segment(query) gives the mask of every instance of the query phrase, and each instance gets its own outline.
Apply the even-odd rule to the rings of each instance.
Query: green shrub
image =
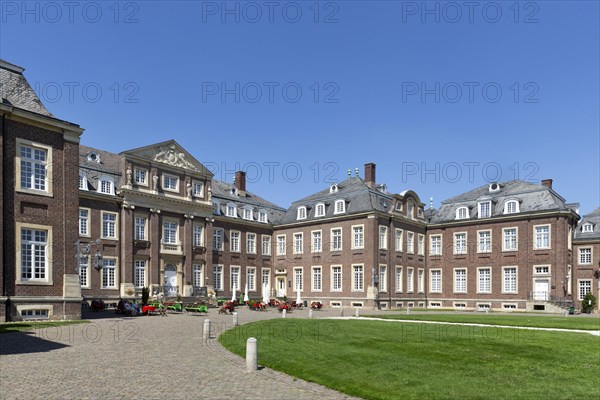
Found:
[[[150,292],[148,287],[144,287],[143,289],[142,287],[142,293],[141,297],[142,303],[143,305],[147,305],[148,303]]]
[[[587,293],[581,303],[582,307],[582,312],[586,313],[590,313],[595,309],[597,300],[595,296],[590,292],[591,293]]]

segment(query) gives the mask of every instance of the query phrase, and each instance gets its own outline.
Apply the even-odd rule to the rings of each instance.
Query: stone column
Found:
[[[133,269],[134,257],[133,234],[133,211],[136,207],[124,201],[121,214],[120,227],[120,252],[121,264],[119,280],[120,278],[120,297],[135,297],[135,289],[133,283]]]
[[[192,265],[194,256],[193,249],[193,230],[194,216],[189,214],[184,215],[184,220],[182,240],[182,250],[184,259],[183,264],[182,289],[182,296],[190,296],[192,292]]]
[[[159,209],[150,209],[150,217],[148,231],[148,237],[151,243],[150,246],[150,258],[148,262],[148,285],[160,285],[160,244],[161,234],[160,211]]]

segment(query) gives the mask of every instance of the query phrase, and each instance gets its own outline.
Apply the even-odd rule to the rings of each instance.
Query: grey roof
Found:
[[[441,223],[455,220],[456,213],[456,209],[461,206],[467,206],[469,209],[469,219],[477,218],[478,206],[479,201],[492,200],[492,217],[503,215],[505,201],[510,200],[517,200],[519,203],[519,213],[527,213],[550,210],[572,210],[578,205],[574,204],[567,204],[564,199],[553,190],[546,186],[539,184],[535,184],[519,180],[508,181],[500,184],[500,190],[493,192],[490,191],[490,185],[487,184],[470,191],[451,198],[442,202],[440,208],[432,212],[430,223]]]
[[[86,172],[88,181],[88,188],[90,191],[97,190],[98,181],[100,176],[107,175],[113,178],[115,182],[115,189],[122,186],[122,164],[121,157],[117,154],[102,150],[80,145],[79,148],[79,169]],[[95,160],[92,158],[95,154]]]
[[[580,220],[575,232],[574,236],[574,240],[579,241],[596,240],[600,240],[600,208],[598,208],[586,215]],[[592,224],[593,230],[592,232],[583,232],[582,227],[586,224]]]
[[[338,188],[337,192],[333,192],[328,188],[294,202],[290,206],[281,222],[284,224],[289,223],[293,223],[297,221],[297,208],[303,206],[307,207],[307,221],[314,221],[324,218],[330,217],[334,215],[334,205],[336,200],[344,200],[346,203],[346,211],[344,215],[376,211],[389,212],[393,206],[394,196],[392,195],[370,187],[359,177],[351,177],[337,184]],[[325,203],[325,215],[322,217],[315,217],[316,203]]]
[[[0,93],[1,103],[42,115],[55,118],[45,107],[26,79],[22,73],[24,70],[23,68],[10,63],[4,60],[0,59]]]
[[[238,209],[238,217],[241,217],[241,212],[244,206],[250,206],[254,211],[254,220],[256,221],[258,217],[257,210],[265,209],[268,214],[268,222],[271,224],[276,224],[280,222],[285,213],[285,209],[254,194],[254,193],[247,191],[243,194],[239,194],[232,193],[232,185],[218,180],[212,179],[211,186],[213,202],[218,201],[222,216],[224,213],[227,203],[235,203]]]

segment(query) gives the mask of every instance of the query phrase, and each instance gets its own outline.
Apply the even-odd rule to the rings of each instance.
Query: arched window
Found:
[[[106,194],[113,195],[115,194],[114,185],[114,180],[111,176],[101,175],[98,181],[98,186],[97,191],[100,193]]]
[[[345,213],[345,201],[340,199],[341,200],[336,200],[335,203],[334,213],[337,214]]]
[[[456,211],[456,219],[467,219],[469,216],[468,207],[458,207]]]
[[[81,170],[79,172],[79,189],[82,190],[89,190],[88,188],[88,184],[87,173]]]
[[[315,209],[315,217],[320,217],[325,216],[325,204],[323,203],[317,203]]]
[[[228,203],[226,207],[226,216],[231,217],[237,218],[237,205],[236,207],[235,203]]]
[[[297,218],[298,220],[302,220],[307,218],[307,210],[305,206],[302,206],[297,208]]]
[[[508,214],[517,213],[519,212],[519,202],[515,200],[509,200],[505,202],[504,209],[504,214]]]

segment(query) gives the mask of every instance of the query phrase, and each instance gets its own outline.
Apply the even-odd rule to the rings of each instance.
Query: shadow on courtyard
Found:
[[[0,334],[0,355],[22,354],[46,352],[63,348],[70,346],[43,338],[39,330],[32,330],[34,331],[14,332]]]

